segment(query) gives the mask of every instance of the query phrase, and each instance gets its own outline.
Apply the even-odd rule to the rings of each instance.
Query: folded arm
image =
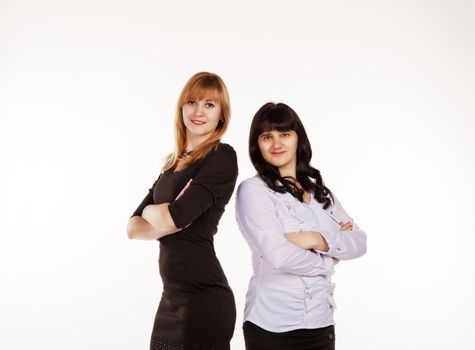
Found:
[[[274,201],[271,193],[264,184],[257,183],[253,181],[244,181],[238,189],[236,205],[237,220],[242,233],[248,242],[252,250],[259,255],[267,262],[276,269],[300,276],[313,276],[321,274],[326,270],[326,265],[323,256],[310,250],[303,249],[293,244],[286,239],[284,235],[284,229],[276,215]]]
[[[290,242],[298,246],[303,249],[310,249],[317,250],[323,252],[328,252],[329,248],[327,243],[325,239],[319,232],[307,231],[297,232],[285,233],[285,238]]]
[[[327,253],[330,249],[327,242],[322,234],[318,232],[308,231],[301,231],[297,232],[285,233],[285,236],[288,241],[298,246],[303,249],[309,249],[319,251],[323,253]],[[350,221],[340,224],[340,231],[351,231],[353,227],[352,223]],[[339,259],[332,257],[334,264],[338,264]]]
[[[127,227],[128,237],[132,239],[151,240],[155,240],[163,237],[167,235],[175,233],[181,230],[175,226],[168,209],[169,203],[164,203],[162,204],[146,206],[141,216],[134,216],[130,218]]]
[[[127,234],[130,239],[151,240],[155,240],[165,236],[180,231],[174,224],[169,211],[169,203],[157,204],[159,205],[154,204],[153,195],[153,190],[158,180],[157,179],[147,195],[128,221],[127,226]],[[189,182],[176,199],[176,201],[185,192],[189,186]]]
[[[361,229],[357,225],[346,212],[341,205],[339,201],[335,198],[335,202],[332,211],[334,217],[339,218],[346,223],[350,223],[349,229],[330,231],[324,230],[320,232],[328,244],[329,250],[325,252],[321,253],[341,260],[348,260],[360,257],[366,253],[367,249],[366,241],[367,241],[366,233]]]

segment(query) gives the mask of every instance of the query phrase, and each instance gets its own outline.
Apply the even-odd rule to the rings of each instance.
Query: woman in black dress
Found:
[[[133,239],[160,240],[159,268],[163,283],[163,292],[156,316],[151,339],[151,350],[213,349],[218,350],[230,348],[229,342],[233,334],[236,315],[234,297],[214,250],[213,237],[217,230],[218,223],[233,192],[238,172],[236,154],[232,147],[219,141],[227,128],[230,117],[230,106],[228,93],[224,82],[216,74],[201,72],[191,77],[184,87],[178,100],[175,124],[176,143],[174,152],[167,157],[160,175],[143,201],[129,220],[127,228],[128,236]]]

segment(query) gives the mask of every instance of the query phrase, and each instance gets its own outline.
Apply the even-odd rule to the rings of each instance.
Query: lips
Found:
[[[271,152],[271,155],[275,156],[279,156],[284,154],[285,153],[287,152],[285,151],[281,151],[279,152]]]
[[[192,124],[199,126],[206,124],[206,122],[198,120],[191,119]]]

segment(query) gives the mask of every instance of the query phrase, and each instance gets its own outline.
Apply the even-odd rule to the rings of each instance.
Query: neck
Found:
[[[208,138],[209,137],[208,135],[198,136],[191,134],[187,133],[185,149],[184,151],[188,151],[186,152],[192,151],[196,149],[202,145]]]
[[[296,166],[295,162],[291,162],[287,164],[278,168],[279,172],[281,177],[292,177],[295,179],[297,179],[296,172]]]

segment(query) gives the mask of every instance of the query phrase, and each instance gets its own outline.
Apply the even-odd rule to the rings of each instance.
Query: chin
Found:
[[[284,165],[285,164],[287,163],[283,162],[270,162],[268,161],[266,162],[273,166],[278,168]]]

